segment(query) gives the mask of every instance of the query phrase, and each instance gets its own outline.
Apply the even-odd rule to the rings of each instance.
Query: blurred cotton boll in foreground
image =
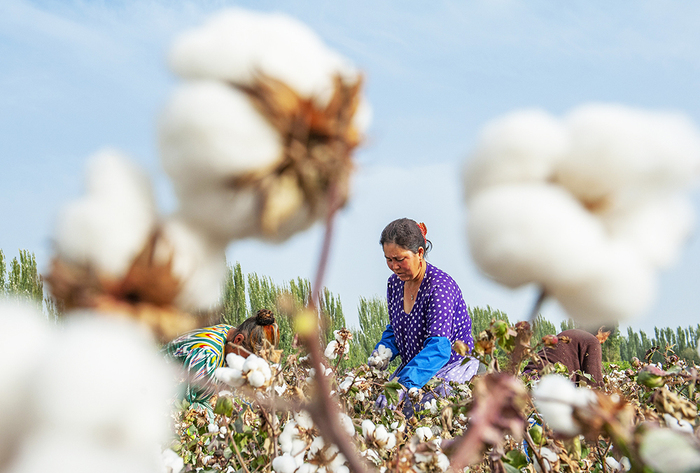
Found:
[[[642,458],[647,466],[660,473],[688,473],[700,470],[700,450],[697,444],[697,440],[692,436],[666,429],[652,428],[643,436],[639,451]]]
[[[224,250],[227,242],[195,229],[175,216],[163,221],[159,216],[151,194],[151,185],[147,176],[127,158],[116,152],[100,152],[88,162],[87,196],[66,205],[59,216],[56,227],[56,252],[47,280],[52,293],[68,312],[77,309],[93,309],[138,320],[149,327],[164,343],[199,324],[197,318],[188,312],[209,309],[218,303],[226,270]]]
[[[616,105],[587,105],[574,110],[561,120],[536,110],[515,112],[489,123],[482,132],[480,139],[465,168],[464,181],[468,212],[468,231],[471,253],[478,266],[494,280],[513,288],[532,283],[539,285],[547,296],[554,297],[580,325],[592,327],[640,315],[654,299],[657,288],[657,271],[675,262],[693,227],[693,210],[687,195],[690,187],[700,177],[700,133],[688,119],[678,114],[638,110]]]
[[[127,158],[119,153],[111,150],[97,153],[88,161],[86,182],[87,196],[65,206],[58,216],[55,235],[56,250],[62,259],[80,265],[88,265],[101,276],[117,279],[122,278],[129,268],[131,261],[140,253],[153,230],[156,214],[150,183],[146,175]]]
[[[31,404],[29,397],[31,393],[37,367],[44,362],[45,353],[40,349],[46,346],[51,334],[43,316],[35,307],[8,300],[0,300],[0,357],[3,361],[0,366],[0,427],[0,471],[16,451],[22,437],[33,423]]]
[[[533,390],[533,400],[536,407],[552,430],[564,436],[572,437],[581,433],[581,427],[573,417],[574,407],[584,407],[597,401],[595,394],[589,389],[576,387],[569,379],[559,375],[547,375],[540,380]]]
[[[10,350],[14,364],[5,363],[0,370],[3,388],[0,415],[4,432],[12,433],[12,438],[2,439],[0,451],[0,471],[17,472],[50,471],[94,471],[99,464],[99,471],[114,472],[122,471],[151,472],[162,470],[162,461],[157,453],[170,437],[168,401],[176,395],[175,375],[157,350],[152,336],[141,327],[128,320],[101,317],[93,313],[83,313],[55,326],[42,319],[43,315],[9,303],[1,303],[0,308],[0,354],[10,356],[3,350]],[[17,334],[31,333],[31,343]],[[12,446],[12,456],[4,450],[5,445]],[[6,407],[15,409],[11,416]]]
[[[283,241],[344,205],[348,197],[350,175],[353,167],[351,156],[369,122],[369,107],[360,92],[362,77],[348,61],[326,46],[316,34],[300,22],[282,14],[268,14],[232,9],[221,12],[200,28],[185,33],[174,42],[169,58],[172,70],[186,80],[175,93],[162,114],[159,128],[162,162],[173,183],[180,202],[178,215],[217,239],[227,241],[253,237],[274,241]]]

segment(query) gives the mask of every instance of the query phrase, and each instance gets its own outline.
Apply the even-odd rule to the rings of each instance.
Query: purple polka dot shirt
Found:
[[[396,345],[402,362],[397,373],[422,350],[428,337],[446,337],[452,345],[458,339],[469,345],[470,351],[474,346],[472,335],[471,319],[460,289],[456,282],[446,273],[427,262],[426,271],[418,291],[415,303],[410,313],[405,313],[403,301],[404,283],[394,273],[388,280],[387,299],[390,324],[394,332]],[[445,366],[452,366],[464,358],[452,350],[449,360]],[[435,367],[436,371],[442,367]]]

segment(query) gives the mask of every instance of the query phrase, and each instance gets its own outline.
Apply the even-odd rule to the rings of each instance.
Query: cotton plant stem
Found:
[[[536,319],[539,313],[544,301],[547,297],[544,289],[540,289],[538,296],[528,318],[529,323],[533,326]]]
[[[535,443],[528,431],[525,428],[524,437],[532,452],[542,471],[542,472],[546,472],[547,470],[544,463],[544,460],[541,455],[538,448],[536,448]]]
[[[315,380],[317,387],[317,393],[312,403],[306,406],[322,435],[331,443],[335,443],[348,462],[350,471],[357,473],[368,473],[367,467],[357,451],[349,436],[339,426],[338,420],[340,412],[330,393],[330,386],[324,373],[325,369],[322,363],[322,356],[323,350],[320,344],[318,326],[312,332],[303,336],[302,340],[308,349],[312,364],[316,372]],[[312,293],[311,304],[318,311],[320,304],[320,292],[322,287],[332,239],[334,218],[339,207],[337,199],[337,190],[336,185],[332,184],[329,190],[330,198],[330,204],[325,227],[325,233]]]

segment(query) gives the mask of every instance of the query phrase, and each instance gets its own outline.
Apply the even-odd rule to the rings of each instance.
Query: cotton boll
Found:
[[[355,80],[357,73],[347,61],[326,47],[314,32],[301,22],[282,14],[267,14],[235,9],[229,9],[212,18],[208,23],[181,36],[175,43],[169,55],[170,66],[178,74],[186,78],[211,78],[250,86],[258,72],[285,82],[302,96],[317,98],[319,105],[325,105],[331,96],[333,85],[333,75],[339,74],[348,81]]]
[[[616,212],[611,215],[601,215],[611,237],[626,240],[654,267],[667,267],[675,262],[684,243],[689,239],[694,223],[694,210],[690,202],[685,198],[678,195],[669,195],[640,202],[628,209]]]
[[[598,270],[600,252],[605,242],[605,234],[601,223],[580,206],[577,201],[559,187],[551,185],[523,184],[497,187],[478,193],[469,205],[468,232],[471,254],[480,269],[498,281],[510,287],[514,287],[533,282],[542,283],[548,291],[553,286],[575,283],[588,278]]]
[[[225,243],[215,240],[178,218],[169,218],[162,226],[162,233],[163,237],[157,249],[156,256],[163,263],[172,260],[172,272],[179,280],[181,284],[175,301],[178,306],[184,310],[205,310],[219,304],[224,280],[226,273]]]
[[[233,188],[222,185],[213,185],[203,188],[175,184],[176,192],[180,201],[178,217],[211,236],[211,238],[224,241],[245,239],[256,235],[260,232],[259,212],[263,204],[261,196],[252,188]]]
[[[367,419],[366,419],[362,422],[361,427],[362,433],[365,438],[369,437],[368,436],[373,434],[375,430],[375,425],[371,420]]]
[[[153,340],[140,328],[122,319],[100,317],[90,314],[82,317],[77,315],[68,320],[63,331],[48,344],[47,351],[51,354],[36,373],[37,386],[34,390],[37,415],[47,428],[60,429],[65,433],[78,432],[100,442],[134,451],[151,452],[157,445],[166,443],[171,434],[168,422],[169,411],[167,402],[176,392],[173,373],[155,348]]]
[[[585,202],[595,202],[612,198],[631,188],[640,188],[647,191],[685,187],[698,177],[700,170],[700,134],[687,118],[678,114],[644,111],[617,105],[594,104],[581,107],[571,112],[566,119],[571,135],[571,152],[558,168],[557,180]]]
[[[344,413],[339,413],[339,420],[342,427],[349,436],[354,436],[356,432],[353,422],[351,417]]]
[[[33,423],[33,410],[30,405],[30,392],[36,371],[46,356],[45,350],[52,335],[50,328],[37,308],[25,303],[2,299],[0,303],[0,359],[4,360],[0,365],[0,426],[0,468],[10,457],[24,434]],[[31,334],[31,343],[24,337],[19,334]]]
[[[282,455],[277,457],[272,460],[272,467],[275,473],[293,473],[297,468],[297,463],[292,455],[286,453]]]
[[[481,133],[476,149],[471,155],[464,172],[464,187],[468,202],[480,191],[492,186],[533,182],[545,182],[553,175],[555,164],[568,149],[569,144],[567,130],[560,122],[545,112],[538,110],[525,110],[511,113],[487,124]]]
[[[263,373],[259,371],[253,371],[247,374],[247,379],[249,383],[252,387],[257,388],[261,387],[266,383],[266,379]]]
[[[324,356],[332,360],[336,359],[338,355],[334,352],[336,351],[338,347],[338,342],[335,340],[330,341],[324,351]]]
[[[94,473],[97,469],[102,473],[152,473],[163,469],[157,455],[144,454],[137,450],[131,449],[105,438],[92,436],[88,433],[67,430],[59,427],[46,429],[27,439],[13,464],[2,472],[7,473],[32,473],[44,471],[50,471],[54,473]]]
[[[578,323],[585,328],[594,329],[601,325],[631,319],[641,314],[656,297],[658,283],[654,271],[646,262],[624,244],[612,241],[599,255],[600,266],[598,271],[589,278],[574,285],[561,284],[551,288],[551,294]]]
[[[171,449],[167,449],[163,452],[162,457],[164,472],[162,473],[180,473],[184,468],[184,460],[175,452]]]
[[[578,388],[568,379],[559,375],[547,375],[542,378],[533,390],[533,400],[537,409],[542,415],[549,426],[558,433],[571,437],[580,434],[580,428],[573,419],[573,406],[582,407],[595,401],[595,396],[589,389]]]
[[[102,151],[91,158],[88,166],[87,181],[87,195],[81,199],[67,205],[60,212],[55,227],[55,241],[58,253],[64,259],[77,264],[90,266],[105,275],[115,278],[123,277],[134,259],[141,251],[155,224],[155,207],[149,182],[144,174],[124,156],[114,151]]]
[[[243,367],[245,363],[246,358],[234,353],[230,353],[225,357],[226,361],[229,368],[237,369],[243,372]]]
[[[219,367],[214,371],[214,375],[216,379],[230,386],[235,387],[241,387],[245,382],[245,378],[243,378],[241,370],[233,368]]]
[[[163,165],[166,171],[175,181],[201,186],[224,182],[234,176],[271,166],[282,157],[281,137],[268,121],[256,110],[246,94],[224,83],[212,81],[197,81],[178,88],[161,117],[159,127],[159,138]]]
[[[697,471],[700,467],[700,452],[694,444],[691,437],[685,434],[675,432],[669,429],[653,429],[646,433],[642,439],[639,451],[644,463],[654,471],[661,473],[686,473]]]

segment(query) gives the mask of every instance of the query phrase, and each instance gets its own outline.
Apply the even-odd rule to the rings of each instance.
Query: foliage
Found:
[[[35,255],[27,250],[19,250],[19,257],[13,258],[9,265],[8,269],[4,253],[0,248],[0,296],[16,298],[36,304],[39,308],[44,310],[47,317],[51,320],[55,320],[58,314],[59,310],[55,302],[50,295],[44,295],[44,282],[43,278],[38,271]]]
[[[547,471],[614,471],[611,465],[627,463],[633,472],[651,471],[650,462],[654,462],[642,446],[648,433],[679,426],[697,430],[696,422],[699,397],[695,389],[696,369],[669,352],[656,351],[663,361],[660,368],[643,362],[605,363],[604,389],[597,391],[597,403],[575,404],[573,420],[583,434],[568,440],[555,433],[531,400],[531,375],[499,373],[496,365],[491,364],[487,372],[462,385],[452,383],[450,393],[431,400],[425,396],[413,410],[406,410],[409,400],[398,384],[389,380],[389,371],[379,371],[362,363],[344,368],[329,360],[324,361],[334,393],[333,401],[352,420],[352,442],[362,456],[380,471],[425,472],[445,472],[450,461],[455,472],[468,464],[470,471],[540,471],[542,463]],[[339,467],[333,444],[320,440],[320,432],[298,405],[314,401],[314,373],[296,350],[273,369],[273,382],[269,388],[252,390],[246,385],[233,395],[223,393],[212,404],[215,414],[209,417],[204,413],[179,404],[175,406],[176,436],[172,447],[186,461],[186,471],[195,469],[257,472],[284,471],[282,459],[293,441],[299,442],[297,464],[288,471],[348,472]],[[495,341],[472,353],[480,358],[499,348],[510,358],[517,356],[519,343],[529,344],[530,326],[522,322],[513,327],[495,323],[485,329],[486,339]],[[380,298],[361,300],[361,329],[355,332],[355,347],[366,352],[382,327],[384,305]],[[657,387],[648,387],[642,380],[642,374],[654,371],[658,379]],[[432,380],[412,401],[439,388],[438,380]],[[384,394],[394,406],[389,408],[378,407],[377,402]],[[553,326],[543,324],[551,333]]]

